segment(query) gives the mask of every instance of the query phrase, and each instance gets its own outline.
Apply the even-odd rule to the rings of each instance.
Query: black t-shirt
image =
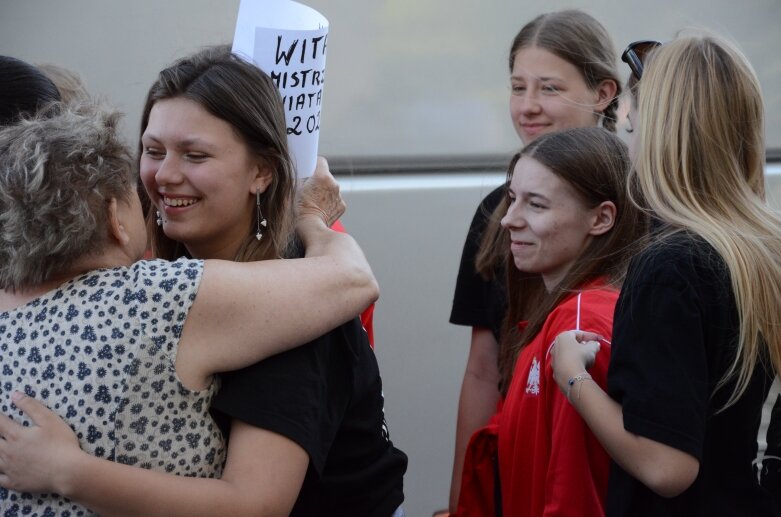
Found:
[[[391,444],[384,417],[382,387],[377,362],[360,322],[357,318],[308,344],[270,358],[248,368],[224,375],[221,390],[212,402],[212,407],[218,417],[227,416],[282,435],[294,441],[308,453],[310,461],[304,482],[291,516],[333,516],[356,515],[371,517],[389,517],[403,501],[403,477],[407,463],[406,455]]]
[[[718,253],[700,238],[682,232],[664,239],[633,259],[616,308],[608,386],[609,395],[622,405],[625,430],[665,444],[695,456],[700,462],[699,474],[692,486],[678,497],[664,498],[655,494],[616,465],[612,465],[606,512],[608,516],[753,516],[780,515],[777,500],[781,494],[779,471],[781,467],[781,408],[778,402],[779,384],[772,370],[758,364],[747,390],[736,404],[719,413],[735,386],[731,382],[714,394],[715,387],[735,358],[739,321],[728,269]]]
[[[486,196],[478,207],[468,231],[461,258],[450,318],[452,324],[491,329],[498,341],[503,319],[507,309],[505,286],[506,280],[503,266],[495,271],[494,279],[487,281],[476,271],[475,262],[486,227],[491,215],[506,193],[506,185],[501,185]]]

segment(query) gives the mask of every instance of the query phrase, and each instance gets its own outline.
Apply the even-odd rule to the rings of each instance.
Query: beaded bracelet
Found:
[[[578,386],[577,399],[580,400],[580,392],[582,385],[582,381],[590,380],[594,381],[591,375],[584,371],[568,379],[567,384],[567,388],[566,397],[569,402],[572,403],[571,395],[571,391],[574,384],[579,383]]]

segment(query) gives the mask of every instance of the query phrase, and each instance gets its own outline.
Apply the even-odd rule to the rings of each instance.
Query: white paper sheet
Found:
[[[278,87],[283,100],[287,124],[288,143],[299,177],[308,177],[313,173],[317,157],[328,29],[328,22],[325,17],[310,7],[289,0],[241,0],[233,44],[233,51],[265,71]]]

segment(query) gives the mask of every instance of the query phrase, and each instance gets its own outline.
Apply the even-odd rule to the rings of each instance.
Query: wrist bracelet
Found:
[[[594,381],[591,375],[584,371],[584,372],[579,373],[574,376],[569,378],[567,382],[567,386],[566,397],[569,402],[572,403],[571,394],[572,387],[578,382],[578,386],[577,399],[580,400],[580,392],[582,385],[582,381],[590,380]]]

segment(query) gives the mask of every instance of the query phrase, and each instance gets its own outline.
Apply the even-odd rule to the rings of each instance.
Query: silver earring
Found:
[[[261,209],[260,194],[259,188],[256,192],[257,221],[257,231],[255,237],[259,242],[262,238],[263,234],[260,226],[267,227],[267,221],[262,215]]]
[[[156,211],[156,222],[157,226],[162,226],[163,220],[160,212],[158,211]]]

